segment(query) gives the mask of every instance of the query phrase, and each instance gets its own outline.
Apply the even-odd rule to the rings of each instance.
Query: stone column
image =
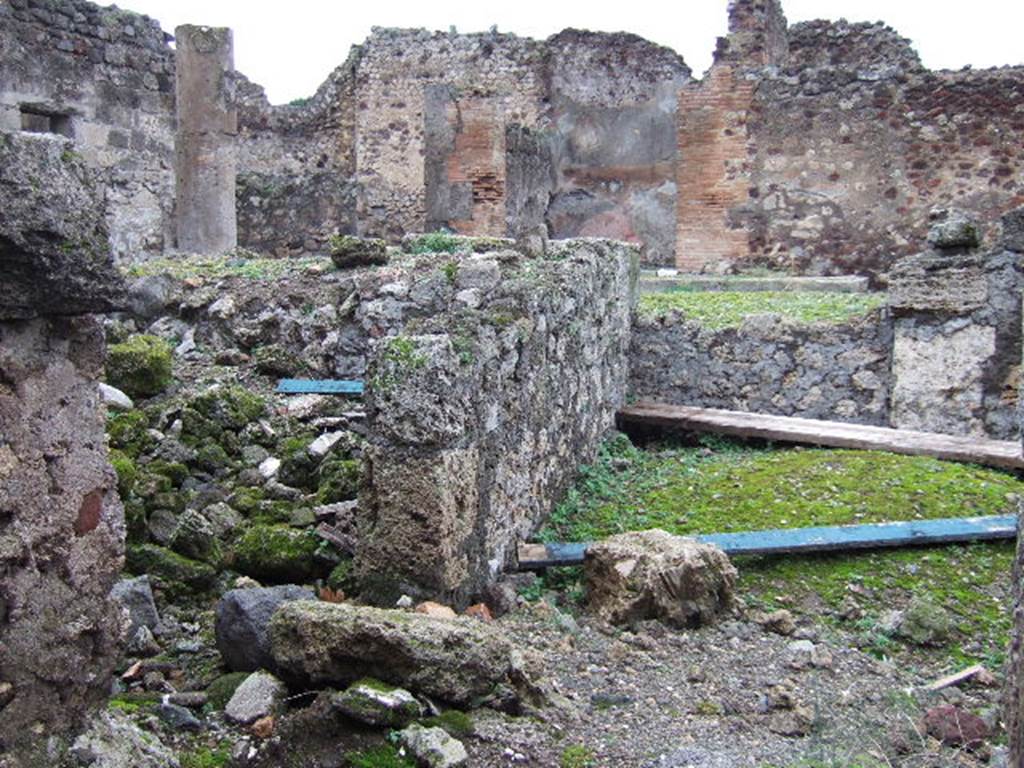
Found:
[[[1021,523],[1024,518],[1024,502],[1018,506],[1018,527],[1017,554],[1013,572],[1014,601],[1013,614],[1014,623],[1012,631],[1010,650],[1008,657],[1005,720],[1009,742],[1009,758],[1007,765],[1016,768],[1024,767],[1024,527]]]
[[[177,115],[176,151],[176,201],[177,245],[180,250],[204,254],[222,253],[237,246],[236,203],[236,150],[237,118],[231,74],[233,70],[233,42],[231,29],[184,25],[176,28],[176,93]]]

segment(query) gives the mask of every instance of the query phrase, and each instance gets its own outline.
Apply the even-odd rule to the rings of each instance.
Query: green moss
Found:
[[[239,512],[245,515],[252,515],[259,511],[265,496],[262,489],[253,487],[242,487],[237,489],[233,495],[228,500],[230,505]]]
[[[400,754],[395,746],[387,743],[379,746],[355,752],[346,756],[347,764],[351,768],[415,768],[415,763],[410,759]]]
[[[111,345],[108,349],[108,356],[106,364],[106,379],[108,383],[122,390],[131,397],[146,397],[158,394],[165,390],[172,381],[172,350],[166,342],[158,337],[146,335],[132,335],[123,343]]]
[[[149,421],[146,415],[142,411],[135,410],[126,412],[112,414],[107,418],[106,429],[110,446],[124,452],[129,458],[136,459],[154,446],[155,442],[148,433]]]
[[[285,454],[278,473],[278,479],[286,485],[307,490],[314,490],[317,484],[317,476],[318,460],[309,453],[307,445],[303,445]]]
[[[454,261],[449,261],[442,267],[442,271],[445,277],[450,284],[454,285],[456,281],[458,270],[458,262]]]
[[[1013,509],[1016,495],[1024,495],[1024,482],[1005,472],[970,465],[877,452],[817,449],[766,450],[709,440],[711,451],[697,447],[645,452],[621,445],[606,446],[597,462],[583,470],[581,478],[552,515],[541,537],[549,541],[587,541],[628,530],[659,528],[683,534],[1002,514]],[[998,662],[1007,641],[1010,622],[1004,604],[1013,551],[1009,542],[813,556],[739,559],[741,593],[767,609],[800,603],[801,598],[815,596],[836,610],[855,586],[870,621],[921,596],[950,612],[954,625],[948,641],[938,649],[919,651],[958,663],[977,661]]]
[[[228,765],[231,759],[231,751],[229,746],[223,745],[212,748],[207,746],[198,747],[183,753],[179,757],[180,768],[221,768]]]
[[[117,474],[118,480],[118,492],[122,498],[127,497],[133,489],[138,475],[138,471],[134,461],[122,451],[117,449],[110,451],[109,457],[110,462]]]
[[[328,504],[353,499],[357,497],[361,476],[362,466],[360,460],[337,457],[331,457],[323,462],[319,470],[319,480],[316,497],[318,504]]]
[[[884,305],[885,294],[863,294],[808,291],[804,292],[770,291],[675,291],[666,293],[648,294],[641,296],[638,306],[639,315],[646,318],[660,317],[675,312],[710,329],[737,327],[747,318],[767,314],[780,315],[802,324],[819,323],[840,324],[859,318]]]
[[[316,557],[319,542],[315,534],[308,530],[297,530],[281,525],[253,524],[241,535],[234,547],[234,565],[237,570],[256,579],[279,583],[302,582],[312,578],[323,569]]]
[[[303,360],[279,344],[271,344],[257,347],[252,350],[252,357],[256,368],[258,372],[268,376],[279,376],[283,377],[296,376],[306,371],[307,367]]]
[[[439,715],[422,720],[421,724],[427,727],[440,727],[454,738],[461,739],[473,736],[475,732],[475,725],[470,715],[459,710],[451,709],[443,712]]]
[[[256,257],[241,253],[234,253],[216,257],[194,256],[183,258],[166,258],[150,260],[131,266],[126,272],[133,277],[166,274],[177,279],[204,279],[212,282],[229,277],[237,277],[258,281],[270,281],[307,272],[323,272],[333,270],[333,266],[328,259],[321,257],[310,257],[279,259]]]
[[[355,591],[354,575],[353,570],[353,562],[351,558],[347,558],[338,563],[331,571],[324,584],[329,588],[336,591],[341,591],[345,593],[351,593]]]
[[[251,423],[263,417],[266,413],[266,403],[261,397],[236,384],[223,387],[214,387],[192,398],[188,405],[205,420],[214,424],[223,429],[237,431],[241,430]]]
[[[146,471],[149,473],[160,475],[168,479],[173,487],[180,487],[183,482],[189,477],[190,473],[187,466],[178,462],[169,462],[161,459],[157,459],[146,463]]]
[[[563,750],[560,760],[560,768],[591,768],[597,765],[595,756],[592,750],[581,744],[568,747]]]
[[[222,711],[238,687],[251,674],[246,672],[233,672],[216,677],[206,688],[207,698],[207,708],[216,711]]]
[[[197,448],[194,463],[198,468],[211,473],[217,473],[230,468],[231,464],[231,460],[225,449],[220,445],[216,443],[206,443],[201,445]]]
[[[212,587],[216,578],[216,571],[208,564],[189,559],[169,549],[154,544],[128,545],[126,552],[126,567],[129,572],[136,575],[148,574],[159,580],[161,586],[171,597],[205,592]]]
[[[371,384],[374,389],[387,390],[402,380],[409,374],[423,367],[427,361],[426,357],[420,352],[416,341],[408,336],[398,335],[384,342],[379,355],[379,368]]]
[[[147,709],[151,709],[160,703],[161,697],[160,693],[142,692],[125,692],[112,697],[107,702],[108,709],[119,711],[128,714],[135,714]]]

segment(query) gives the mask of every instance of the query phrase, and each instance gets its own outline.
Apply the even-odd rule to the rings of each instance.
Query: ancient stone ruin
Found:
[[[732,0],[711,69],[698,79],[677,53],[630,34],[565,30],[543,41],[508,34],[376,28],[308,99],[276,106],[234,66],[232,29],[185,25],[168,34],[150,17],[80,0],[7,0],[0,16],[0,768],[39,766],[467,766],[912,765],[924,754],[944,765],[1021,764],[1021,554],[1006,541],[828,556],[733,557],[697,534],[961,518],[1005,521],[1023,498],[1020,415],[1024,233],[1024,67],[928,71],[907,40],[882,23],[787,22],[778,0]],[[997,470],[930,460],[898,466],[889,454],[731,442],[683,431],[617,433],[623,412],[638,401],[892,429],[1001,456]],[[519,572],[525,542],[579,553],[576,571]],[[849,489],[845,462],[861,462]]]

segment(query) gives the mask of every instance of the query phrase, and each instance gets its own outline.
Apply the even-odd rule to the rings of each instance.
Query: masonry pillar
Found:
[[[176,93],[177,115],[176,151],[176,201],[177,245],[180,250],[204,254],[222,253],[237,246],[236,203],[236,153],[237,117],[231,75],[233,71],[233,42],[231,29],[184,25],[176,28]]]

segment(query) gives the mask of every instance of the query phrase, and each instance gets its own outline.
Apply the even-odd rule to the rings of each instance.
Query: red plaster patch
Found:
[[[74,531],[76,535],[81,536],[95,529],[99,524],[103,507],[104,491],[100,489],[95,489],[84,496],[77,519],[74,525]]]

